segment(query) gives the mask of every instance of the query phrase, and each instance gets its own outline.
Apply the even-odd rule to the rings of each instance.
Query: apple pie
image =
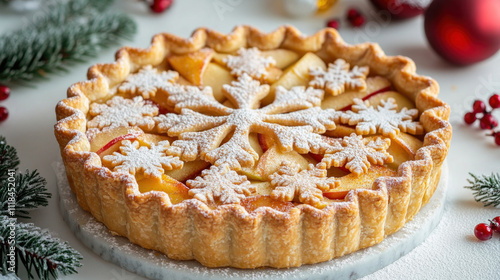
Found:
[[[327,261],[378,243],[410,221],[428,201],[437,187],[442,164],[447,154],[452,134],[449,118],[449,106],[437,98],[439,87],[435,80],[416,74],[415,64],[406,57],[385,55],[378,45],[369,43],[354,45],[346,44],[334,29],[324,29],[311,36],[304,36],[293,27],[284,26],[267,34],[248,26],[238,26],[228,35],[204,28],[198,29],[187,40],[167,33],[155,35],[148,49],[126,47],[118,50],[115,63],[93,65],[88,72],[88,80],[74,84],[68,90],[67,98],[57,103],[55,132],[70,185],[82,208],[90,213],[114,234],[126,237],[134,244],[161,252],[175,260],[198,260],[203,266],[249,268],[265,267],[286,268]]]

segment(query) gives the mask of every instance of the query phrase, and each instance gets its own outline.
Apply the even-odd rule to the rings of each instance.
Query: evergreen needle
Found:
[[[496,173],[496,174],[492,173],[491,175],[487,176],[485,175],[481,176],[477,176],[471,173],[469,173],[472,178],[467,180],[471,185],[464,188],[472,189],[475,200],[484,204],[484,206],[491,206],[496,207],[500,206],[500,174]]]

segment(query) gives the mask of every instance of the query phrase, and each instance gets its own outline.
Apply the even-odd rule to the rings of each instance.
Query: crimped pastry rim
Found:
[[[377,44],[367,43],[352,46],[345,43],[334,29],[324,29],[311,36],[305,37],[295,27],[283,26],[267,34],[249,26],[238,26],[230,34],[225,35],[206,28],[197,29],[190,38],[185,39],[169,34],[159,34],[153,37],[151,45],[148,49],[124,48],[117,51],[115,63],[93,65],[88,72],[88,80],[74,84],[68,89],[67,98],[59,102],[56,109],[57,121],[55,132],[70,181],[92,182],[98,178],[112,178],[111,183],[102,186],[96,182],[100,192],[117,192],[112,188],[123,186],[123,200],[118,204],[128,212],[136,213],[137,209],[160,209],[150,215],[160,215],[164,212],[198,213],[205,217],[223,216],[240,221],[258,221],[268,217],[284,223],[302,223],[310,217],[327,220],[334,219],[338,224],[337,212],[348,216],[357,210],[378,206],[386,217],[374,217],[381,220],[373,227],[380,232],[373,234],[363,234],[364,225],[357,221],[352,230],[359,232],[358,246],[350,245],[326,259],[322,256],[316,259],[303,256],[288,262],[267,260],[248,264],[232,260],[208,260],[208,256],[200,256],[193,252],[190,256],[207,266],[230,266],[248,268],[264,266],[287,267],[327,260],[380,242],[384,236],[396,231],[417,213],[421,206],[428,201],[439,178],[440,167],[446,156],[451,139],[451,126],[448,122],[450,107],[436,97],[439,91],[438,83],[430,78],[417,75],[413,61],[402,56],[387,57]],[[208,46],[219,52],[231,52],[243,47],[254,46],[263,50],[282,47],[301,52],[322,50],[355,65],[361,64],[370,66],[371,72],[388,78],[397,91],[412,99],[421,113],[420,120],[427,132],[423,147],[418,150],[414,160],[403,163],[398,170],[398,177],[382,177],[376,180],[372,190],[359,189],[349,192],[344,202],[334,202],[322,210],[303,204],[293,208],[290,213],[283,213],[267,207],[262,207],[249,214],[241,205],[223,205],[212,211],[203,203],[193,199],[171,206],[167,193],[156,191],[141,194],[132,175],[120,175],[100,166],[100,158],[89,150],[90,145],[85,135],[87,110],[91,101],[102,97],[111,88],[124,80],[126,76],[141,66],[149,64],[159,65],[170,51],[177,53],[191,52]],[[95,199],[102,200],[97,194],[84,193],[78,183],[72,183],[72,189],[77,195],[79,204],[114,231],[100,200],[98,208],[90,206]],[[189,260],[189,256],[177,256],[173,249],[165,250],[141,243],[142,233],[137,234],[129,230],[135,225],[127,225],[126,232],[117,232],[144,247],[156,249],[173,258]],[[425,192],[421,199],[411,199],[415,192]],[[413,186],[417,180],[422,186]],[[420,182],[421,177],[428,178]],[[367,213],[357,213],[362,216]],[[426,188],[421,190],[414,187]]]

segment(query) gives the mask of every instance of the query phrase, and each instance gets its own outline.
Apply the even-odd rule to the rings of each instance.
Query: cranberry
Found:
[[[477,117],[476,119],[476,114],[472,112],[469,112],[464,115],[464,119],[465,123],[469,125],[473,124],[476,121]]]
[[[350,8],[347,12],[347,18],[350,22],[351,21],[360,15],[361,15],[359,11],[358,10],[354,8]]]
[[[9,113],[6,107],[0,107],[0,122],[2,122],[6,120],[7,118]]]
[[[496,94],[492,95],[489,99],[489,103],[491,107],[495,109],[495,108],[499,108],[500,106],[500,95]]]
[[[364,16],[360,15],[358,15],[358,16],[354,18],[354,19],[350,21],[351,23],[354,27],[358,27],[362,26],[365,22],[365,20]]]
[[[496,217],[491,220],[490,221],[490,226],[493,232],[494,231],[498,233],[500,233],[500,216],[498,216]],[[499,135],[500,135],[500,133],[496,134]]]
[[[151,10],[156,13],[161,13],[163,12],[170,7],[173,2],[173,0],[154,0],[152,4],[150,6]]]
[[[485,112],[486,108],[486,104],[482,101],[480,100],[476,100],[473,104],[473,112],[476,113],[481,113]]]
[[[0,83],[0,101],[5,100],[10,96],[10,88],[4,85],[1,85]]]
[[[338,29],[340,25],[338,20],[334,19],[332,19],[327,22],[327,27],[334,28],[334,29]]]
[[[496,118],[490,114],[486,114],[481,118],[480,123],[480,128],[483,129],[492,129],[498,126],[498,122]]]
[[[478,239],[483,241],[488,240],[492,238],[492,230],[490,226],[484,223],[477,224],[474,230],[474,234]]]

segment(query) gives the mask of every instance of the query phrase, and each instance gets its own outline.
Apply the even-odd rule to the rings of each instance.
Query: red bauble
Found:
[[[500,48],[500,1],[496,0],[436,0],[427,9],[425,15],[425,33],[430,44],[439,55],[451,62],[458,65],[469,65],[487,59],[496,53]]]
[[[492,238],[492,230],[490,226],[484,223],[482,223],[475,226],[474,232],[475,236],[480,240],[484,241],[488,240]]]
[[[173,0],[153,0],[152,4],[150,5],[150,9],[155,13],[161,13],[163,12],[171,6],[173,2]]]
[[[394,18],[399,19],[404,19],[414,17],[424,13],[426,7],[430,4],[431,0],[371,0],[372,3],[379,9],[390,13]]]

